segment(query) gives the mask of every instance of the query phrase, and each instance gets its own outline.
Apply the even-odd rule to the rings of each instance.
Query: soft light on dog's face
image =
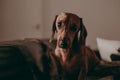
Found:
[[[77,16],[73,14],[69,13],[62,13],[59,15],[58,16],[56,20],[56,23],[55,23],[57,31],[58,35],[57,33],[57,38],[58,42],[57,43],[59,47],[64,49],[71,48],[73,41],[76,36],[76,33],[77,35],[80,28],[80,18]]]

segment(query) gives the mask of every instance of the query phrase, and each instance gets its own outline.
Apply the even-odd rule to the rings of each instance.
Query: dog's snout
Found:
[[[62,41],[61,39],[60,47],[63,48],[67,48],[68,46],[68,40],[67,39],[63,39]]]

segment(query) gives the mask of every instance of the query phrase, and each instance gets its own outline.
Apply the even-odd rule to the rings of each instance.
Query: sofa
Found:
[[[49,69],[48,65],[47,64],[49,61],[45,58],[50,57],[48,56],[46,57],[46,54],[51,54],[49,53],[54,52],[55,47],[56,43],[56,40],[55,40],[51,43],[48,42],[48,39],[40,39],[29,38],[22,40],[18,40],[6,41],[0,42],[0,80],[50,80],[49,77],[50,77],[47,72]],[[104,63],[106,63],[107,67],[102,67],[100,66],[93,71],[90,71],[88,74],[88,80],[120,80],[120,61],[115,61],[109,62],[102,60],[98,50],[93,50],[99,59]],[[57,78],[53,80],[58,80]],[[115,57],[114,58],[115,60]]]

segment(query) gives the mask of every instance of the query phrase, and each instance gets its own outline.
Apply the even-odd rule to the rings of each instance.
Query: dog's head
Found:
[[[63,49],[70,48],[71,48],[72,45],[75,40],[77,40],[78,44],[83,45],[85,45],[85,41],[87,36],[87,32],[85,26],[83,25],[82,18],[81,18],[74,14],[70,13],[61,13],[61,14],[56,16],[53,23],[52,30],[52,35],[50,41],[51,42],[53,40],[55,32],[57,33],[57,45],[61,48],[65,48]],[[80,30],[80,35],[78,35],[79,33]]]

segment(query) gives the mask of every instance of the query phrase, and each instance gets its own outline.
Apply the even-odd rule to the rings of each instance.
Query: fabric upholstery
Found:
[[[51,53],[54,53],[54,49],[56,44],[56,39],[51,45],[48,41],[48,39],[26,39],[24,40],[19,40],[9,41],[1,42],[0,45],[0,80],[34,80],[50,80],[50,77],[52,77],[52,80],[58,80],[58,79],[61,75],[58,74],[58,71],[60,74],[61,70],[61,69],[58,70],[57,66],[59,66],[59,62],[58,64],[56,57]],[[111,69],[103,68],[100,67],[101,69],[98,68],[94,70],[96,71],[91,71],[88,77],[89,79],[87,80],[99,80],[101,77],[101,80],[102,80],[103,77],[109,76],[113,75],[113,72],[115,72],[114,70],[117,70],[118,73],[119,71],[118,67],[111,72],[110,72],[112,68]],[[100,54],[99,56],[99,51],[95,51],[100,59],[101,59]],[[112,74],[107,74],[105,73],[110,73],[109,72]],[[116,63],[114,64],[118,64],[120,63]],[[108,79],[111,80],[113,79]],[[112,78],[111,76],[110,78]]]

